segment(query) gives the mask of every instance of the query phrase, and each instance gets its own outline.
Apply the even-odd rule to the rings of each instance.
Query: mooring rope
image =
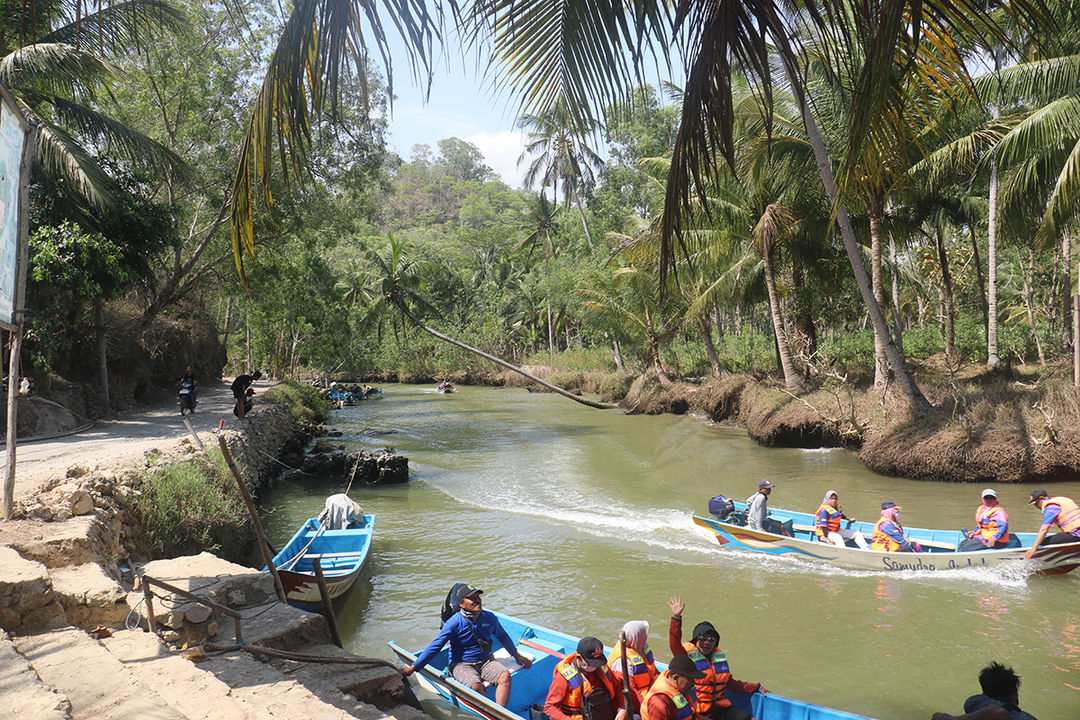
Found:
[[[199,647],[206,652],[227,652],[236,651],[247,652],[254,655],[264,655],[293,661],[326,664],[336,664],[382,666],[397,670],[397,666],[388,661],[379,659],[356,657],[333,657],[294,652],[254,645],[204,643]]]

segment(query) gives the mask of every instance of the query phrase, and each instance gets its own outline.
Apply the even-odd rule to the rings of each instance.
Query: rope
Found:
[[[304,471],[299,468],[292,467],[266,452],[261,450],[262,449],[252,447],[252,449],[277,463],[283,467],[310,477],[317,477],[314,475]]]
[[[305,662],[321,664],[334,664],[384,666],[397,670],[397,666],[387,660],[351,656],[347,657],[334,657],[294,652],[254,645],[204,643],[200,646],[205,652],[225,652],[238,651],[245,652],[255,655],[262,655],[300,662]]]

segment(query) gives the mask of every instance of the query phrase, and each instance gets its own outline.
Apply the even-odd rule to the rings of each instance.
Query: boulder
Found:
[[[43,625],[63,616],[63,609],[57,601],[47,569],[42,563],[25,559],[11,547],[0,546],[0,628],[7,630],[25,630]]]
[[[100,565],[93,562],[75,566],[53,569],[50,574],[54,591],[64,610],[68,623],[89,630],[99,625],[116,628],[122,627],[129,610],[126,600],[127,594],[117,581],[108,575]]]

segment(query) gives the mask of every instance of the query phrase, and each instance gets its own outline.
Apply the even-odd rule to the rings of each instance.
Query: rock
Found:
[[[89,468],[83,465],[75,465],[67,467],[66,476],[68,478],[80,478],[86,475],[90,472]]]
[[[343,451],[345,445],[335,444],[321,438],[315,442],[311,452],[315,454],[328,453],[335,451]]]
[[[69,509],[73,516],[79,516],[86,515],[94,510],[94,501],[90,493],[80,489],[73,492],[68,496]]]
[[[88,630],[100,625],[114,628],[121,627],[129,611],[126,601],[127,594],[117,581],[109,576],[100,565],[92,562],[77,566],[54,569],[50,573],[54,591],[64,610],[68,623]]]
[[[192,604],[185,608],[184,614],[187,621],[191,623],[197,624],[205,622],[210,619],[212,612],[211,608],[198,604]]]
[[[26,559],[12,548],[0,546],[0,628],[7,630],[24,630],[43,625],[63,615],[63,609],[56,599],[48,571],[42,563]]]

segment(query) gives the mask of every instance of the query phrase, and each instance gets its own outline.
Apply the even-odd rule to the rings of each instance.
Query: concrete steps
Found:
[[[19,718],[23,720],[72,720],[69,712],[70,706],[66,697],[58,694],[49,686],[43,683],[25,658],[17,652],[8,634],[0,629],[0,718]]]

